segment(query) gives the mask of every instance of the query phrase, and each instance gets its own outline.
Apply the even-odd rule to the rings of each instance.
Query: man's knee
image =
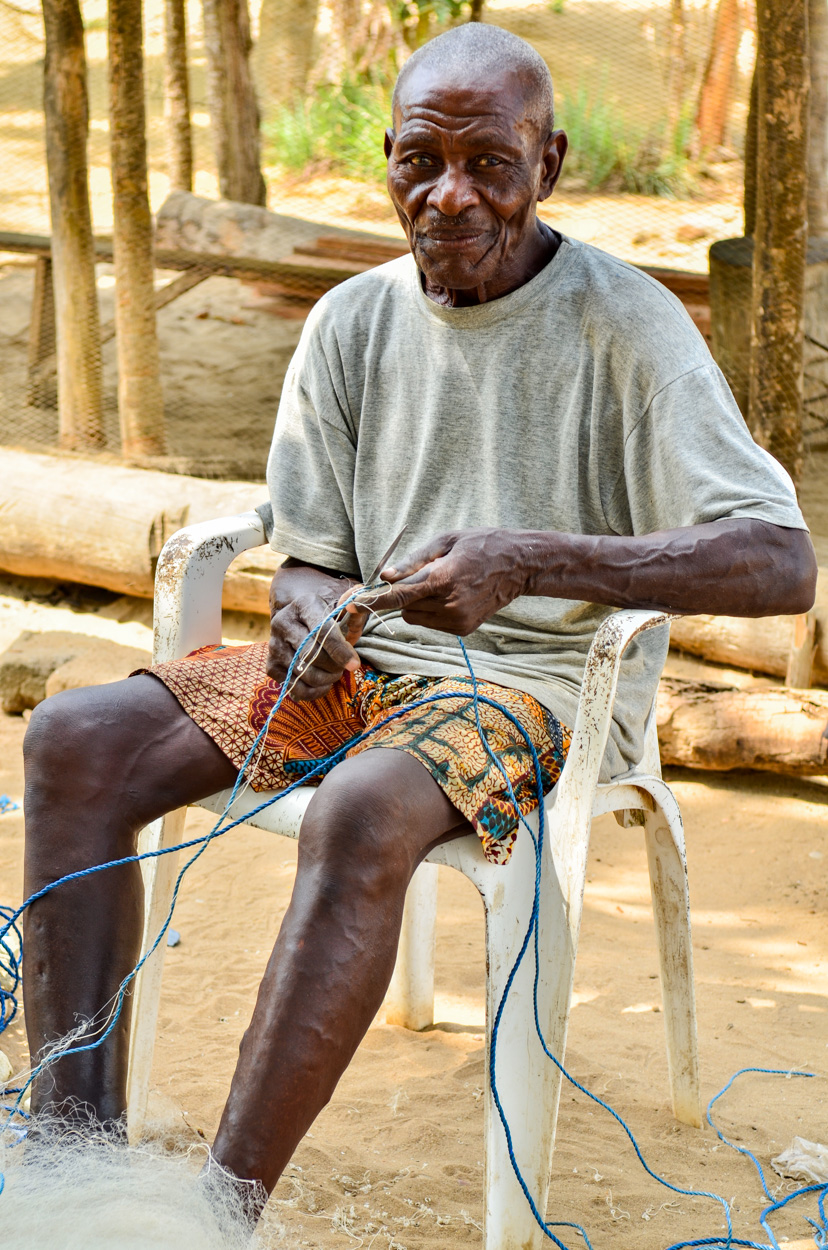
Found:
[[[117,697],[114,687],[103,686],[64,691],[45,700],[33,710],[23,746],[26,783],[30,796],[43,795],[53,800],[59,795],[81,795],[88,800],[116,788],[118,770],[113,768],[116,755],[122,760],[129,735],[113,733],[113,720],[117,718]]]
[[[27,775],[49,778],[90,756],[95,757],[94,747],[97,730],[94,718],[90,715],[88,693],[86,688],[62,692],[40,703],[33,711],[24,740],[23,751]]]
[[[355,760],[333,769],[313,798],[303,821],[300,837],[300,854],[306,866],[314,866],[330,876],[332,885],[352,889],[355,884],[367,891],[406,885],[413,869],[412,853],[406,831],[411,819],[404,796],[383,773],[373,774],[365,767],[349,767]]]

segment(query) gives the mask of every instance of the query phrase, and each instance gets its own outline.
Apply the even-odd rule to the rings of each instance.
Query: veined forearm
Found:
[[[803,612],[813,605],[817,562],[807,533],[751,519],[733,519],[635,537],[574,535],[542,532],[513,532],[516,559],[525,571],[526,594],[587,601],[617,607],[639,607],[681,612],[744,616],[758,616]]]

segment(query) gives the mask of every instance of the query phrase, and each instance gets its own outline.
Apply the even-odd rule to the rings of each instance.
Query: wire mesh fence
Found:
[[[110,34],[105,0],[86,0],[82,7],[88,88],[88,185],[96,254],[97,323],[78,350],[100,357],[101,396],[85,438],[67,439],[58,404],[60,361],[56,358],[44,101],[45,26],[33,0],[0,0],[0,114],[2,118],[3,175],[0,198],[0,444],[47,450],[63,446],[205,476],[261,478],[284,374],[310,306],[332,284],[405,251],[404,236],[385,191],[382,142],[395,74],[412,50],[451,25],[475,18],[501,26],[530,41],[549,64],[555,82],[557,119],[570,136],[570,150],[559,187],[540,213],[554,227],[655,272],[680,296],[704,335],[711,338],[707,250],[716,241],[741,236],[745,137],[756,40],[751,0],[413,0],[252,0],[189,0],[145,0],[143,9],[148,191],[155,222],[155,302],[162,402],[162,436],[147,456],[124,440],[124,393],[119,397],[108,56]],[[809,329],[806,422],[812,432],[828,426],[825,336]],[[191,191],[185,158],[191,144]]]

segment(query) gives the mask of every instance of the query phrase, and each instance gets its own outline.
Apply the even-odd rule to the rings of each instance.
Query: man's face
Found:
[[[539,135],[535,123],[526,116],[526,98],[518,76],[508,69],[482,86],[470,80],[446,84],[427,68],[415,71],[404,85],[394,117],[395,129],[387,131],[385,145],[388,162],[387,185],[418,265],[431,285],[457,290],[496,285],[513,270],[518,270],[536,232],[535,204],[552,193],[566,148],[566,137],[559,131],[549,138]]]

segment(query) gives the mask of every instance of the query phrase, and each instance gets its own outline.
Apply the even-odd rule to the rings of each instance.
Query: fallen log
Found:
[[[152,597],[155,565],[165,541],[183,525],[249,510],[266,501],[266,486],[248,482],[221,482],[126,467],[114,463],[28,453],[2,448],[0,452],[0,567],[8,572],[101,586],[124,594]],[[223,603],[226,608],[259,613],[267,612],[269,583],[281,557],[265,546],[243,554],[235,560],[225,580]]]
[[[738,618],[695,615],[676,618],[671,624],[670,644],[672,649],[736,668],[788,679],[792,647],[796,646],[795,630],[797,618],[790,616],[755,618]],[[815,620],[815,633],[812,675],[810,685],[828,685],[828,571],[821,569],[818,577],[816,602],[813,612]],[[800,682],[791,672],[790,680]]]
[[[828,774],[828,692],[816,691],[803,692],[784,688],[743,689],[662,677],[657,700],[657,726],[662,763],[715,771],[746,769],[809,775]]]

